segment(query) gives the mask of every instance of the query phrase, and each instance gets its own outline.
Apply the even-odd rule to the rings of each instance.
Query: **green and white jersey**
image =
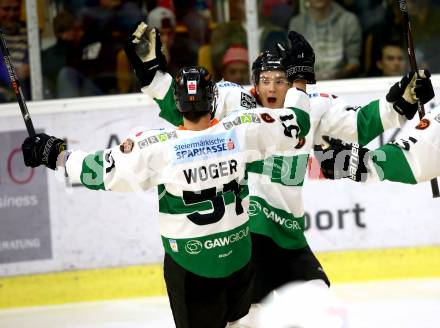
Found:
[[[289,249],[295,249],[304,247],[308,244],[304,234],[305,221],[302,192],[310,151],[314,145],[322,143],[322,136],[329,136],[349,142],[358,142],[365,145],[385,130],[392,127],[400,127],[405,121],[404,117],[395,112],[391,104],[384,99],[374,101],[363,107],[352,107],[341,98],[321,93],[313,93],[309,95],[310,101],[310,110],[311,130],[308,137],[301,141],[294,157],[287,157],[283,155],[275,155],[264,160],[259,160],[248,164],[248,182],[250,197],[249,215],[251,232],[265,235],[271,238],[281,247]],[[159,71],[150,86],[143,88],[143,92],[153,97],[160,107],[160,116],[175,125],[181,124],[181,115],[177,110],[172,93],[172,77]],[[221,117],[229,112],[239,110],[255,102],[248,100],[250,93],[238,85],[228,82],[218,82],[217,87],[216,103],[217,107],[216,117]],[[287,92],[284,107],[296,107],[299,99],[297,90],[293,88]],[[271,113],[277,109],[269,109]]]
[[[403,132],[401,137],[393,142],[380,147],[373,151],[370,159],[368,165],[370,169],[367,181],[387,180],[409,184],[413,184],[429,180],[440,175],[440,106],[435,108],[422,119],[415,128],[410,129]]]
[[[251,232],[267,235],[281,247],[289,249],[303,248],[308,244],[304,235],[305,220],[302,193],[302,189],[309,158],[309,151],[314,145],[322,143],[322,136],[329,136],[351,142],[355,141],[361,144],[366,144],[376,137],[386,129],[393,127],[400,127],[404,122],[404,118],[394,111],[391,104],[382,99],[371,102],[367,106],[355,108],[346,103],[343,99],[330,95],[319,93],[309,94],[311,127],[310,136],[304,140],[304,148],[299,149],[298,154],[292,157],[276,156],[248,164],[250,202],[249,211]],[[285,107],[294,106],[297,100],[294,93],[289,90],[284,103]]]
[[[382,133],[388,129],[401,127],[407,121],[403,115],[399,115],[393,108],[392,103],[386,102],[385,98],[375,100],[364,106],[353,107],[342,98],[321,93],[309,93],[311,110],[311,120],[314,131],[314,144],[317,145],[323,143],[322,136],[328,136],[348,142],[356,142],[361,145],[365,145]],[[285,106],[288,101],[286,98]]]
[[[297,107],[274,112],[264,108],[232,113],[218,123],[203,131],[193,131],[180,129],[156,130],[145,131],[129,137],[120,146],[92,153],[72,151],[66,163],[66,170],[72,182],[79,182],[90,189],[118,191],[142,191],[154,186],[159,186],[159,226],[165,251],[181,266],[198,275],[209,277],[225,277],[240,269],[250,260],[251,244],[247,211],[248,207],[248,188],[246,182],[246,163],[268,157],[277,151],[293,157],[297,152],[297,144],[307,136],[310,129],[309,102],[307,95],[301,92]]]

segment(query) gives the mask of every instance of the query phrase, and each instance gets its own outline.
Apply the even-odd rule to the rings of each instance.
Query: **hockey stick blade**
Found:
[[[28,110],[22,90],[14,67],[11,60],[9,51],[5,40],[4,33],[0,28],[0,47],[3,57],[3,59],[7,69],[11,85],[17,99],[21,112],[24,121],[28,132],[29,136],[35,136],[35,130]]]
[[[397,0],[398,5],[403,19],[402,25],[403,23],[404,38],[406,42],[407,48],[408,57],[411,69],[417,74],[418,70],[414,48],[413,40],[410,21],[409,15],[407,9],[407,0]],[[431,186],[433,198],[437,198],[440,197],[439,187],[438,183],[437,178],[433,178],[430,182],[431,182]],[[425,113],[424,107],[422,103],[418,101],[418,108],[419,118],[421,119],[424,117]]]

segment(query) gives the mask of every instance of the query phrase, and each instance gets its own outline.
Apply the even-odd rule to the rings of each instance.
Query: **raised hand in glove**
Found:
[[[409,72],[398,82],[393,85],[386,96],[386,101],[393,103],[393,107],[400,115],[405,115],[408,120],[413,118],[418,109],[418,101],[424,104],[433,99],[434,95],[433,87],[430,79],[431,73],[427,70],[419,70],[417,73],[414,71]]]
[[[61,139],[42,133],[31,137],[27,137],[24,141],[22,145],[22,150],[24,158],[25,166],[36,167],[43,165],[49,168],[55,170],[56,166],[57,159],[59,154],[66,149],[66,143]]]
[[[143,86],[148,86],[154,78],[156,71],[166,71],[166,59],[162,49],[162,45],[159,31],[155,28],[149,27],[146,23],[141,21],[134,26],[132,32],[126,41],[124,47],[125,52],[130,63],[134,69],[136,75]]]
[[[325,142],[323,145],[314,145],[314,153],[316,158],[320,164],[323,175],[328,179],[334,179],[349,178],[357,182],[366,180],[366,174],[368,171],[366,164],[367,159],[366,154],[368,153],[369,149],[360,146],[356,143],[350,144],[345,143],[338,139],[335,139],[324,136],[323,138]]]
[[[290,41],[291,47],[289,48],[281,43],[277,43],[276,48],[282,60],[282,64],[286,67],[286,75],[289,82],[293,82],[296,80],[304,80],[311,84],[316,83],[314,70],[315,58],[314,50],[305,38],[300,34],[294,31],[289,31],[288,38]]]

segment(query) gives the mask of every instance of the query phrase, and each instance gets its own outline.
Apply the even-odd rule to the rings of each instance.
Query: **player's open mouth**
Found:
[[[276,97],[268,97],[267,99],[268,103],[276,103],[277,99]]]

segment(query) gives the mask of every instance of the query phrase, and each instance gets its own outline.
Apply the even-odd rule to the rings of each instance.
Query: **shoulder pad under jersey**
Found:
[[[310,104],[310,109],[312,116],[322,116],[325,112],[329,110],[334,102],[335,99],[337,99],[337,96],[331,95],[324,93],[311,93],[309,94]]]
[[[239,110],[246,110],[256,108],[257,104],[256,100],[250,92],[239,85],[234,83],[225,81],[220,82],[216,83],[215,92],[215,102],[214,104],[216,112],[215,117],[221,119],[227,115],[231,112]]]

